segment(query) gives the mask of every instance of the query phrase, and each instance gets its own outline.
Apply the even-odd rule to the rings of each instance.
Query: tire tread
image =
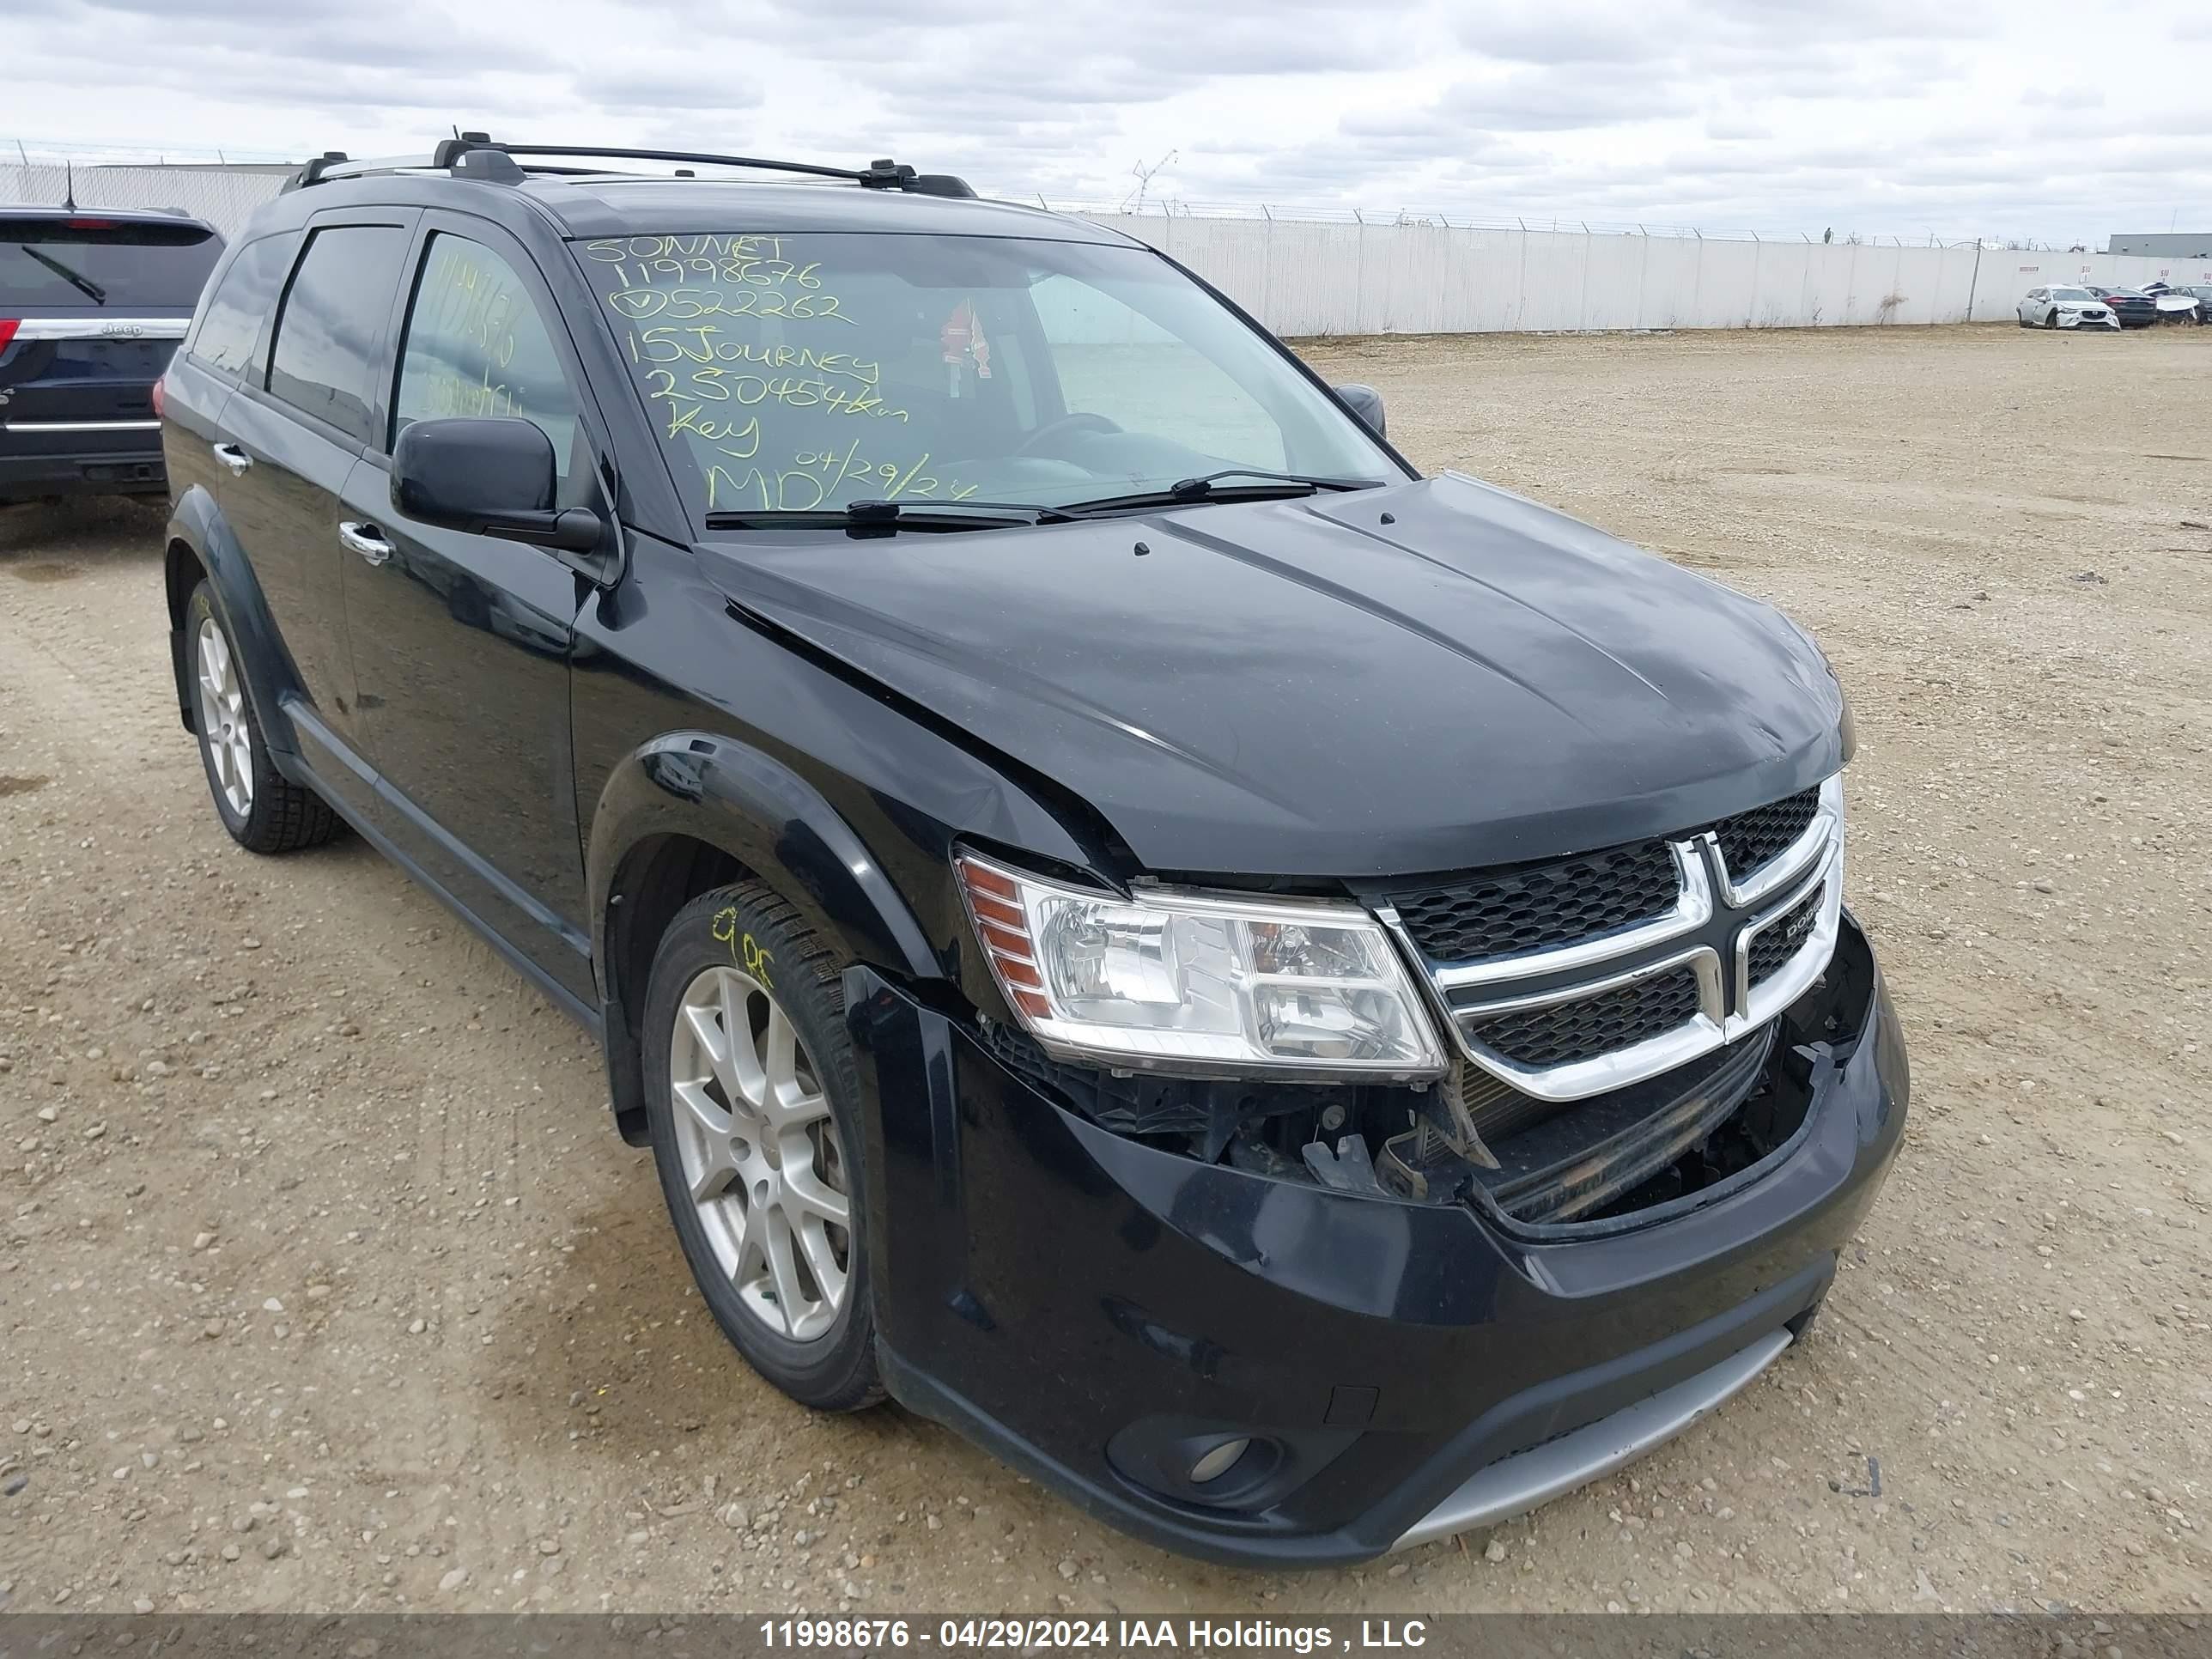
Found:
[[[662,945],[690,927],[710,923],[714,914],[734,904],[746,913],[753,925],[775,927],[783,937],[777,960],[779,980],[790,969],[805,974],[822,999],[833,1024],[842,1022],[845,1007],[842,975],[849,960],[810,927],[797,907],[757,878],[745,878],[696,896],[672,918]],[[888,1398],[872,1343],[860,1346],[845,1374],[814,1390],[806,1402],[811,1409],[834,1413],[858,1412],[877,1406]],[[848,1099],[856,1098],[860,1091],[857,1070],[848,1047],[834,1056]],[[815,1054],[817,1066],[832,1062],[830,1055]],[[864,1201],[863,1188],[852,1194],[856,1206]]]
[[[252,739],[254,777],[252,805],[242,824],[233,825],[226,805],[217,801],[218,817],[239,845],[259,855],[280,854],[319,846],[329,842],[344,827],[343,820],[315,791],[283,777],[270,757],[264,727],[244,672],[242,649],[214,606],[210,585],[204,579],[194,589],[185,610],[186,629],[194,631],[203,613],[216,623],[240,667],[246,717]],[[207,736],[196,731],[204,768],[207,764]]]

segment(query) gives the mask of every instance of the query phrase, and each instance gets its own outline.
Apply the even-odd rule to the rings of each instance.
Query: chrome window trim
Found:
[[[137,317],[118,316],[86,318],[25,318],[20,320],[12,338],[16,341],[33,340],[112,339],[182,340],[189,327],[191,317]]]
[[[1444,991],[1573,969],[1595,964],[1667,941],[1705,925],[1713,915],[1712,887],[1692,842],[1674,842],[1668,843],[1678,873],[1678,897],[1672,910],[1651,921],[1562,945],[1549,946],[1430,970],[1437,987]]]
[[[1719,849],[1717,837],[1710,830],[1700,838],[1714,845],[1716,867],[1720,871],[1722,898],[1734,909],[1750,908],[1799,875],[1834,841],[1839,839],[1843,811],[1841,775],[1837,773],[1820,785],[1820,799],[1813,819],[1805,830],[1789,848],[1752,872],[1739,884]]]

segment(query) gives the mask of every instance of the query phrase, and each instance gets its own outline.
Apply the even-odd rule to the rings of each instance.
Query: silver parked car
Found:
[[[2117,331],[2122,324],[2110,306],[2084,288],[2051,284],[2031,289],[2020,302],[2015,313],[2021,327],[2067,328],[2099,328]]]
[[[2157,309],[2157,320],[2162,323],[2203,324],[2212,308],[2212,285],[2172,285],[2160,280],[2144,284],[2142,291],[2153,299]]]

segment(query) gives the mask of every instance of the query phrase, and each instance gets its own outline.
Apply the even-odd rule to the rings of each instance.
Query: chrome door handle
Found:
[[[252,458],[236,444],[217,442],[211,445],[212,451],[216,459],[229,470],[233,476],[241,476],[252,465]]]
[[[349,550],[358,554],[372,565],[382,565],[392,556],[394,548],[373,525],[352,521],[343,521],[337,526],[339,539]]]

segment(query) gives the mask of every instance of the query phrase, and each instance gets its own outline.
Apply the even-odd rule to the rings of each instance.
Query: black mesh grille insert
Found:
[[[1581,1061],[1625,1048],[1683,1025],[1700,1011],[1696,975],[1686,966],[1589,998],[1547,1008],[1504,1014],[1468,1022],[1465,1029],[1474,1041],[1519,1064],[1545,1069]]]
[[[1753,939],[1748,953],[1749,983],[1755,988],[1780,970],[1798,953],[1815,927],[1826,892],[1818,889],[1781,921],[1768,926]]]
[[[1587,855],[1480,876],[1455,885],[1393,896],[1401,921],[1413,943],[1433,961],[1455,963],[1516,953],[1574,942],[1659,917],[1675,903],[1679,883],[1672,854],[1663,841],[1655,839]]]
[[[1818,787],[1718,822],[1712,827],[1731,878],[1738,883],[1788,848],[1808,829],[1819,807]]]

